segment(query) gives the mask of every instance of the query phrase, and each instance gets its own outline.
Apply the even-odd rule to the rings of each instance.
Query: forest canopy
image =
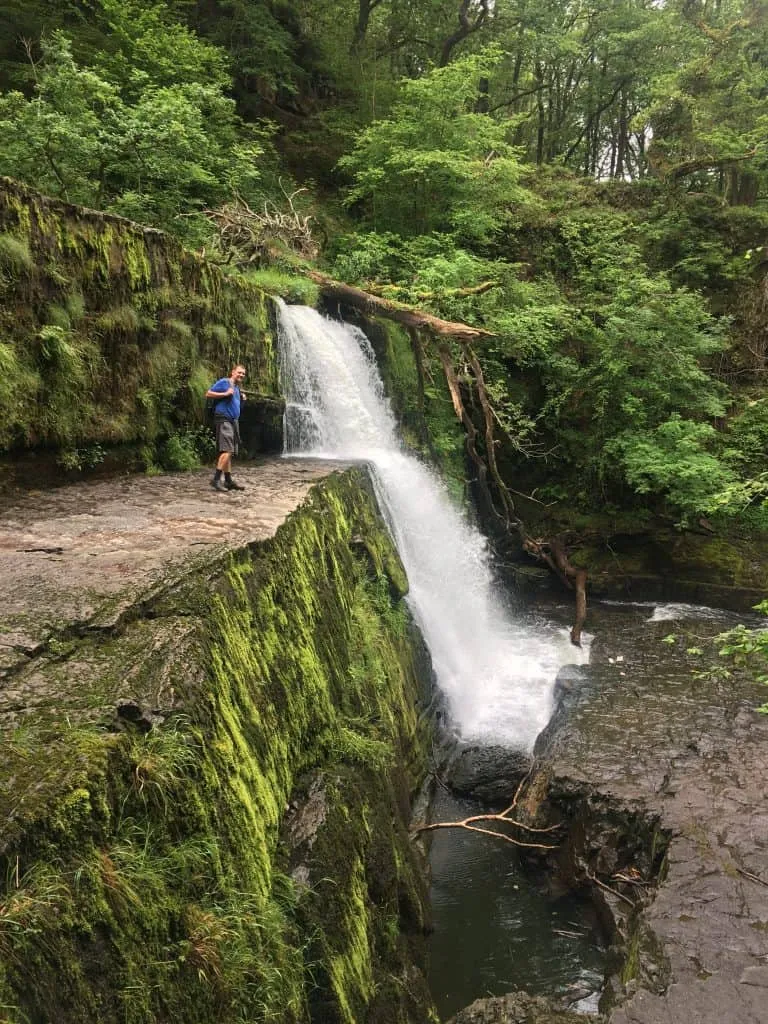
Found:
[[[494,0],[306,0],[298,4],[260,0],[0,0],[0,171],[62,198],[163,228],[233,268],[238,261],[217,245],[215,211],[234,202],[311,218],[316,245],[294,252],[283,235],[266,236],[256,263],[300,275],[309,259],[338,278],[445,317],[486,328],[494,337],[479,354],[499,428],[501,470],[547,500],[620,509],[635,504],[689,523],[699,518],[766,529],[768,403],[763,389],[768,341],[768,112],[768,2],[764,0]],[[456,352],[457,370],[471,392],[472,372]]]

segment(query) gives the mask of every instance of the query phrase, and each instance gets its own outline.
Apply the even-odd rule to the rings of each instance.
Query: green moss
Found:
[[[331,957],[329,971],[333,992],[336,998],[344,1024],[357,1024],[360,1018],[360,1010],[370,1002],[373,990],[373,976],[369,935],[367,896],[364,867],[359,857],[354,863],[350,890],[347,895],[350,927],[346,947],[337,955]]]
[[[4,743],[4,770],[0,773],[1,877],[0,896],[0,1002],[19,1007],[19,1019],[67,1019],[89,1024],[139,1024],[149,1020],[306,1022],[311,1018],[350,1024],[375,1011],[377,1021],[421,1021],[431,1004],[425,987],[415,997],[393,983],[406,970],[423,924],[424,886],[402,815],[425,770],[429,737],[419,712],[422,687],[409,622],[394,581],[402,571],[362,473],[350,472],[325,481],[269,541],[220,560],[186,567],[152,603],[126,611],[114,636],[69,640],[23,670],[56,695],[55,713],[42,708]],[[328,818],[309,850],[310,888],[298,891],[286,877],[296,855],[281,840],[288,806],[301,804],[307,777],[326,779]],[[147,707],[182,706],[148,734],[106,731],[129,677],[130,695]],[[67,729],[69,716],[92,726]]]
[[[177,430],[202,423],[199,366],[211,367],[209,383],[236,360],[247,364],[251,388],[261,395],[278,397],[277,362],[269,322],[268,299],[263,289],[235,275],[224,275],[169,237],[118,218],[79,209],[44,197],[8,179],[0,179],[0,328],[9,357],[2,360],[6,383],[0,387],[0,449],[33,447],[68,448],[96,443],[111,445],[154,442]],[[57,388],[60,372],[52,372],[51,353],[96,371],[78,382],[76,402],[69,387]]]
[[[378,319],[371,321],[368,330],[376,352],[385,387],[407,443],[436,464],[455,498],[463,500],[465,489],[465,446],[463,430],[456,417],[441,365],[433,346],[423,340],[417,345],[405,329],[389,321]]]
[[[9,233],[0,233],[0,266],[12,271],[30,271],[34,266],[34,261],[27,242]]]

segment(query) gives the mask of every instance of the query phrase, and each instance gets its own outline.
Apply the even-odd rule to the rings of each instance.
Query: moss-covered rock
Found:
[[[353,471],[327,479],[270,539],[181,572],[115,627],[32,657],[20,672],[35,672],[48,696],[2,741],[5,755],[0,785],[0,1020],[67,1024],[240,1021],[423,1022],[431,1017],[431,1002],[417,964],[425,920],[424,883],[407,832],[408,800],[424,774],[429,734],[420,708],[429,699],[415,634],[402,601],[403,575],[364,473]],[[312,832],[291,827],[312,799],[323,804]],[[118,717],[103,704],[121,675],[127,701]],[[175,659],[168,632],[179,635]]]
[[[93,447],[131,444],[148,446],[145,461],[152,462],[155,441],[174,432],[189,431],[204,422],[204,390],[236,360],[247,364],[249,389],[270,400],[260,412],[267,425],[253,441],[279,447],[280,417],[277,371],[269,302],[264,290],[238,276],[228,275],[162,232],[122,219],[50,199],[8,179],[0,179],[0,453],[44,446],[60,452],[65,466],[79,469],[104,456]]]

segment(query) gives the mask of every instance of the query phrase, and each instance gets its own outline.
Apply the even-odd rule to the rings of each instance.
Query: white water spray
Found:
[[[533,627],[514,622],[494,586],[484,537],[464,520],[436,475],[401,445],[369,341],[360,329],[322,317],[313,308],[281,305],[279,314],[281,353],[286,398],[286,453],[370,462],[380,500],[409,579],[408,603],[429,647],[439,686],[447,698],[454,723],[464,739],[529,749],[551,714],[553,685],[559,666],[587,658],[569,644],[567,631],[544,625]]]

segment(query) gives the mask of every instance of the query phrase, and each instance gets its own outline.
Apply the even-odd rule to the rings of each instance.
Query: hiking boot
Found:
[[[215,478],[211,480],[210,485],[213,489],[219,492],[226,493],[227,488],[223,481],[220,478],[218,479]]]
[[[225,486],[227,490],[231,490],[244,491],[245,487],[237,483],[234,479],[229,479],[231,480],[226,481]]]

